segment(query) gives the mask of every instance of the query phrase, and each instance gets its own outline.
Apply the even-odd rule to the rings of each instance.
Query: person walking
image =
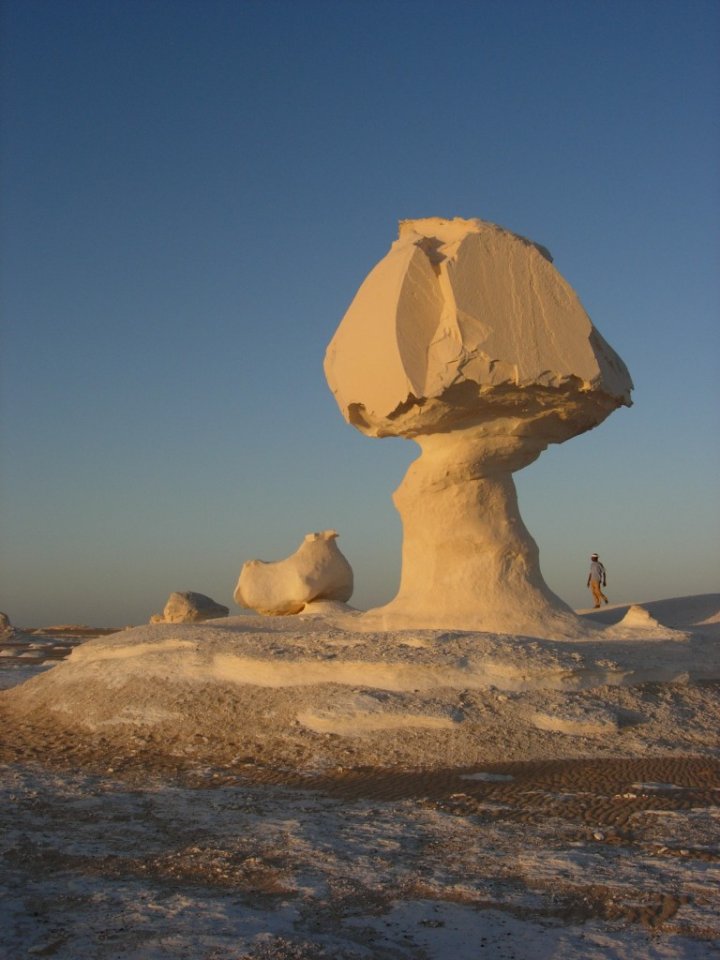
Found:
[[[604,566],[600,561],[597,553],[592,553],[591,558],[590,572],[588,576],[587,585],[592,591],[595,602],[594,607],[599,608],[603,600],[607,605],[608,599],[602,591],[602,587],[606,587],[606,571]]]

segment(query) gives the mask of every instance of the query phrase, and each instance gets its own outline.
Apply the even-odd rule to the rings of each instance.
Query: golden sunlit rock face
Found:
[[[326,377],[346,420],[370,435],[412,436],[445,431],[470,423],[490,425],[521,412],[525,420],[562,420],[568,436],[595,425],[620,404],[629,404],[632,384],[625,365],[594,328],[576,294],[554,267],[546,249],[495,225],[478,220],[428,218],[401,222],[398,239],[362,284],[328,348],[325,363]]]
[[[520,519],[511,473],[531,463],[547,447],[595,427],[620,405],[630,405],[632,382],[624,363],[597,332],[574,291],[556,270],[547,249],[498,226],[479,220],[429,218],[401,222],[398,240],[363,282],[328,348],[325,360],[326,377],[346,421],[370,436],[400,436],[415,439],[423,450],[393,498],[404,522],[403,567],[400,590],[394,602],[367,615],[393,627],[403,623],[519,632],[531,626],[555,633],[573,618],[568,608],[547,588],[540,573],[537,547]]]

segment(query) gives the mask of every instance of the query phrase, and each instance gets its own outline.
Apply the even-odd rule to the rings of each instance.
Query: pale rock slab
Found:
[[[430,218],[400,222],[399,239],[364,281],[328,347],[324,372],[345,419],[362,432],[375,437],[400,436],[415,439],[422,451],[393,497],[403,521],[402,577],[398,595],[390,604],[366,614],[368,627],[390,629],[418,626],[566,636],[578,630],[575,615],[546,585],[540,572],[538,548],[520,518],[512,472],[532,463],[550,443],[559,443],[595,427],[619,406],[631,404],[632,383],[626,367],[593,326],[576,294],[553,266],[548,250],[503,228],[478,220]]]
[[[266,615],[287,615],[299,613],[315,601],[329,601],[346,602],[353,592],[353,574],[351,566],[339,549],[335,541],[338,535],[334,530],[308,533],[297,551],[286,559],[275,562],[252,560],[243,565],[233,599],[240,605]]]
[[[229,615],[229,608],[200,593],[189,591],[171,593],[161,615],[154,614],[150,623],[190,623],[226,617]]]

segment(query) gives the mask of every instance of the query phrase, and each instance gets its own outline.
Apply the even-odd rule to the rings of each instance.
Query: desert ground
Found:
[[[385,636],[358,633],[352,613],[326,609],[320,617],[234,618],[195,625],[158,625],[113,632],[76,627],[16,630],[0,650],[0,686],[3,895],[0,905],[1,956],[141,960],[320,960],[439,960],[587,958],[703,958],[720,955],[720,657],[720,595],[586,611],[575,643],[481,634],[413,631]]]

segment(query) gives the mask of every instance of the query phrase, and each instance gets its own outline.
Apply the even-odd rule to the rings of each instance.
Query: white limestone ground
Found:
[[[306,791],[241,783],[209,790],[189,789],[158,782],[130,786],[115,779],[14,767],[1,771],[0,820],[3,829],[0,927],[7,958],[51,957],[60,960],[472,960],[485,956],[505,960],[709,960],[717,955],[718,815],[714,808],[659,809],[634,815],[632,838],[598,820],[585,822],[559,812],[516,820],[517,811],[486,801],[466,810],[461,797],[441,806],[411,798],[342,800]],[[553,787],[547,786],[534,797],[552,803]],[[564,787],[562,804],[568,805],[573,792]]]
[[[567,642],[431,631],[357,635],[357,615],[329,606],[312,617],[260,618],[136,628],[82,643],[68,658],[0,696],[3,716],[30,725],[36,753],[0,765],[0,928],[7,957],[114,960],[475,960],[483,955],[505,960],[704,960],[720,955],[720,793],[717,683],[720,630],[720,595],[644,604],[642,609],[606,608],[583,617],[601,630]],[[453,743],[462,759],[503,755],[498,765],[434,775],[403,774],[397,765],[380,779],[369,771],[348,781],[299,778],[287,787],[247,780],[222,745],[231,690],[249,704],[240,722],[251,725],[243,744],[301,743],[278,754],[280,766],[301,755],[305,771],[333,765],[350,746],[355,762],[395,761],[396,754],[433,768],[452,760]],[[83,735],[110,767],[120,756],[120,747],[147,740],[154,751],[176,750],[196,788],[134,769],[132,778],[42,766]],[[586,765],[506,763],[515,756],[594,756]],[[0,662],[25,677],[33,666],[14,645]],[[26,641],[41,671],[41,638],[28,634]],[[207,741],[197,736],[199,721],[208,713]],[[403,710],[410,726],[397,726]]]

